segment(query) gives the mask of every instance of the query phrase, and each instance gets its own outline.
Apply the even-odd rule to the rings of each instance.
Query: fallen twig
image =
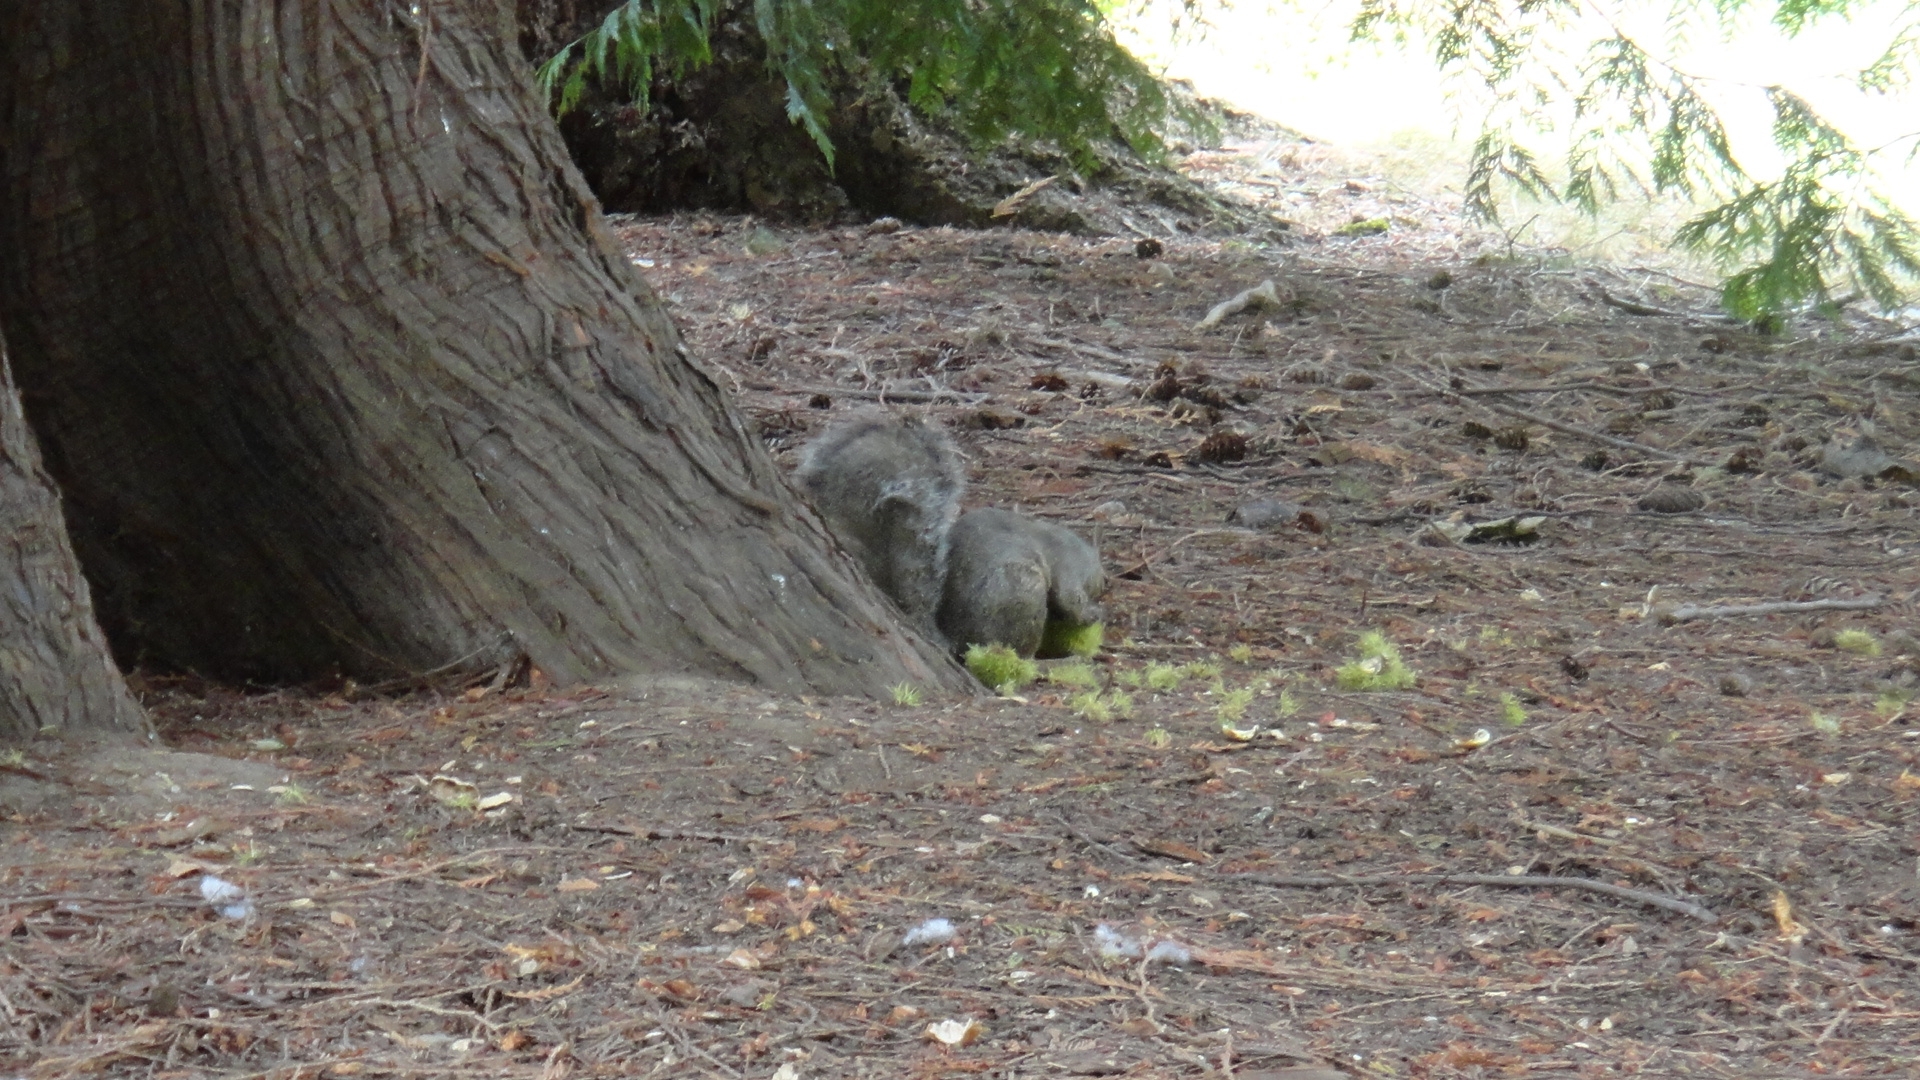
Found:
[[[1638,387],[1621,387],[1593,381],[1584,381],[1575,383],[1507,386],[1460,387],[1433,393],[1449,393],[1464,396],[1482,396],[1546,394],[1570,391],[1595,391],[1626,396],[1647,395],[1659,393],[1693,393],[1685,388],[1661,385]]]
[[[577,831],[601,833],[653,840],[690,840],[715,843],[771,844],[778,841],[767,837],[698,830],[638,827],[617,824],[595,823],[569,823],[568,828]]]
[[[1227,527],[1225,528],[1206,528],[1189,532],[1156,551],[1142,557],[1135,563],[1117,572],[1116,576],[1131,579],[1130,575],[1144,574],[1151,566],[1153,562],[1164,557],[1186,541],[1205,536],[1222,535],[1243,538],[1261,535],[1259,531],[1240,527]]]
[[[1520,409],[1494,402],[1480,402],[1485,408],[1547,427],[1560,432],[1604,444],[1696,467],[1711,467],[1712,463],[1677,453],[1660,449],[1562,422]]]
[[[1718,922],[1718,918],[1707,908],[1672,896],[1629,888],[1587,878],[1540,875],[1454,874],[1404,874],[1400,875],[1335,876],[1307,876],[1227,875],[1220,880],[1236,880],[1279,887],[1323,888],[1361,886],[1397,886],[1417,884],[1458,885],[1504,887],[1537,887],[1584,889],[1686,915],[1710,924]]]
[[[471,1009],[451,1008],[430,1004],[426,1002],[391,998],[367,998],[358,1000],[358,1005],[377,1005],[392,1008],[415,1010],[468,1023],[477,1023],[492,1032],[498,1032],[501,1026]],[[576,984],[582,980],[576,979]]]
[[[1055,815],[1052,819],[1056,825],[1070,837],[1128,862],[1138,863],[1142,860],[1094,838],[1066,821],[1064,817]]]
[[[1742,605],[1712,606],[1683,605],[1667,608],[1656,606],[1652,612],[1660,622],[1668,624],[1699,619],[1805,612],[1869,610],[1880,606],[1885,602],[1879,595],[1853,599],[1828,599],[1796,602],[1782,601]]]
[[[1542,822],[1520,819],[1517,823],[1530,831],[1566,840],[1590,842],[1602,846],[1620,846],[1624,842],[1616,839],[1584,833]]]
[[[812,395],[816,394],[885,402],[929,403],[939,401],[956,401],[969,404],[976,404],[989,400],[990,394],[943,389],[938,390],[870,389],[830,386],[776,386],[768,384],[749,384],[747,389],[791,395]]]
[[[1153,361],[1126,355],[1098,345],[1064,338],[1035,335],[1028,339],[1033,345],[1062,349],[1079,353],[1131,367],[1152,366]]]
[[[1606,304],[1631,315],[1676,318],[1695,320],[1722,322],[1733,321],[1726,316],[1708,312],[1677,311],[1616,297],[1603,287],[1596,286],[1600,299]]]
[[[1281,303],[1276,291],[1275,283],[1270,279],[1264,281],[1258,286],[1244,291],[1216,305],[1194,326],[1194,330],[1206,330],[1215,327],[1227,317],[1257,306],[1279,307]]]

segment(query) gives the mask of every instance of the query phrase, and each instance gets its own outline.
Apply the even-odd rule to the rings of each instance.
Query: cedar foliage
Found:
[[[766,45],[768,65],[785,80],[787,116],[806,130],[830,164],[836,151],[828,136],[833,87],[845,81],[891,87],[919,112],[946,122],[980,146],[1014,135],[1050,139],[1080,158],[1116,137],[1143,155],[1156,156],[1162,146],[1157,132],[1177,114],[1192,122],[1152,72],[1115,41],[1102,4],[1077,0],[626,0],[593,28],[538,67],[537,76],[562,115],[579,102],[592,80],[616,81],[644,107],[656,77],[669,79],[709,61],[712,31],[721,19],[747,18]]]
[[[1564,201],[1590,213],[1626,194],[1679,195],[1703,206],[1674,235],[1676,245],[1709,255],[1725,269],[1721,301],[1729,313],[1765,326],[1797,308],[1832,311],[1845,293],[1854,293],[1889,311],[1909,302],[1920,273],[1920,227],[1886,195],[1878,169],[1915,157],[1920,131],[1879,147],[1859,146],[1804,99],[1777,85],[1759,88],[1772,112],[1772,138],[1786,165],[1778,177],[1758,177],[1740,162],[1710,91],[1722,88],[1683,69],[1606,17],[1608,12],[1582,0],[1467,0],[1445,4],[1360,0],[1351,27],[1355,39],[1392,35],[1425,40],[1440,68],[1485,83],[1495,99],[1471,154],[1465,203],[1473,215],[1495,221],[1501,188]],[[1761,14],[1788,35],[1865,10],[1868,0],[1668,0],[1665,42],[1734,31],[1744,21]],[[1853,82],[1862,92],[1885,93],[1908,87],[1920,62],[1920,4],[1908,3],[1895,36]],[[1550,132],[1569,147],[1557,171],[1533,147]],[[1567,31],[1577,25],[1606,25],[1607,32],[1582,40]],[[1573,52],[1555,43],[1576,41]]]

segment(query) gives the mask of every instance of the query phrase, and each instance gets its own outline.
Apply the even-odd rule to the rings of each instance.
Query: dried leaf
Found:
[[[1798,923],[1794,917],[1792,903],[1784,891],[1777,890],[1772,897],[1771,908],[1782,938],[1792,945],[1799,945],[1809,932],[1807,927]]]
[[[1476,729],[1471,735],[1456,740],[1454,744],[1455,748],[1463,750],[1474,750],[1486,746],[1492,739],[1492,735],[1487,728]]]
[[[844,818],[812,818],[798,821],[793,824],[790,831],[806,831],[820,833],[830,833],[844,827],[847,823]]]
[[[428,782],[428,790],[433,798],[445,805],[457,807],[473,807],[479,802],[477,788],[471,783],[443,774],[436,774]]]
[[[985,1034],[985,1027],[976,1020],[968,1018],[963,1020],[949,1019],[929,1025],[926,1030],[928,1038],[951,1047],[960,1047],[970,1045]]]

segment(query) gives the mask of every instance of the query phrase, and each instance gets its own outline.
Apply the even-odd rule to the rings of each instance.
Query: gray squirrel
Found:
[[[834,426],[805,446],[795,477],[835,533],[878,585],[917,627],[961,651],[971,644],[1003,644],[1030,658],[1041,648],[1049,626],[1079,628],[1104,618],[1097,600],[1107,586],[1096,547],[1063,527],[1000,509],[959,510],[966,479],[962,457],[947,435],[918,417],[868,412]]]

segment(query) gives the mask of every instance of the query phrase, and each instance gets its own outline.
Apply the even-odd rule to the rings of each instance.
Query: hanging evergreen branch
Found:
[[[1674,240],[1727,266],[1722,300],[1729,313],[1763,323],[1803,304],[1827,305],[1843,283],[1890,310],[1910,301],[1919,274],[1920,230],[1877,186],[1876,165],[1902,149],[1912,161],[1920,132],[1873,151],[1859,147],[1804,100],[1779,87],[1764,88],[1774,114],[1773,141],[1788,163],[1779,179],[1758,180],[1737,160],[1723,118],[1703,92],[1707,82],[1661,60],[1620,30],[1589,44],[1582,60],[1554,54],[1541,45],[1548,27],[1566,30],[1573,16],[1601,13],[1579,0],[1450,0],[1442,5],[1401,6],[1390,0],[1361,0],[1351,26],[1355,38],[1377,38],[1386,32],[1426,39],[1440,68],[1469,74],[1492,91],[1496,99],[1470,157],[1465,202],[1469,214],[1496,221],[1503,189],[1563,200],[1590,214],[1627,193],[1674,194],[1711,203],[1679,229]],[[1854,79],[1863,91],[1884,93],[1909,86],[1920,61],[1920,22],[1910,17],[1883,52]],[[1865,0],[1780,0],[1772,10],[1772,22],[1791,36],[1822,19],[1850,14]],[[1676,0],[1668,26],[1678,36],[1696,20],[1729,30],[1751,0]],[[1553,183],[1517,134],[1522,128],[1549,131],[1560,121],[1569,121],[1564,179]]]
[[[1160,152],[1159,132],[1178,109],[1157,76],[1115,41],[1101,3],[1079,0],[752,0],[749,17],[766,46],[768,65],[787,83],[787,115],[806,130],[831,163],[834,151],[828,136],[829,87],[844,76],[902,88],[911,106],[952,123],[976,143],[987,144],[1015,135],[1052,139],[1076,155],[1116,137],[1149,156]],[[539,68],[537,76],[562,113],[576,105],[589,79],[616,80],[643,106],[655,75],[670,77],[710,61],[709,34],[716,22],[750,6],[739,0],[630,0]]]

